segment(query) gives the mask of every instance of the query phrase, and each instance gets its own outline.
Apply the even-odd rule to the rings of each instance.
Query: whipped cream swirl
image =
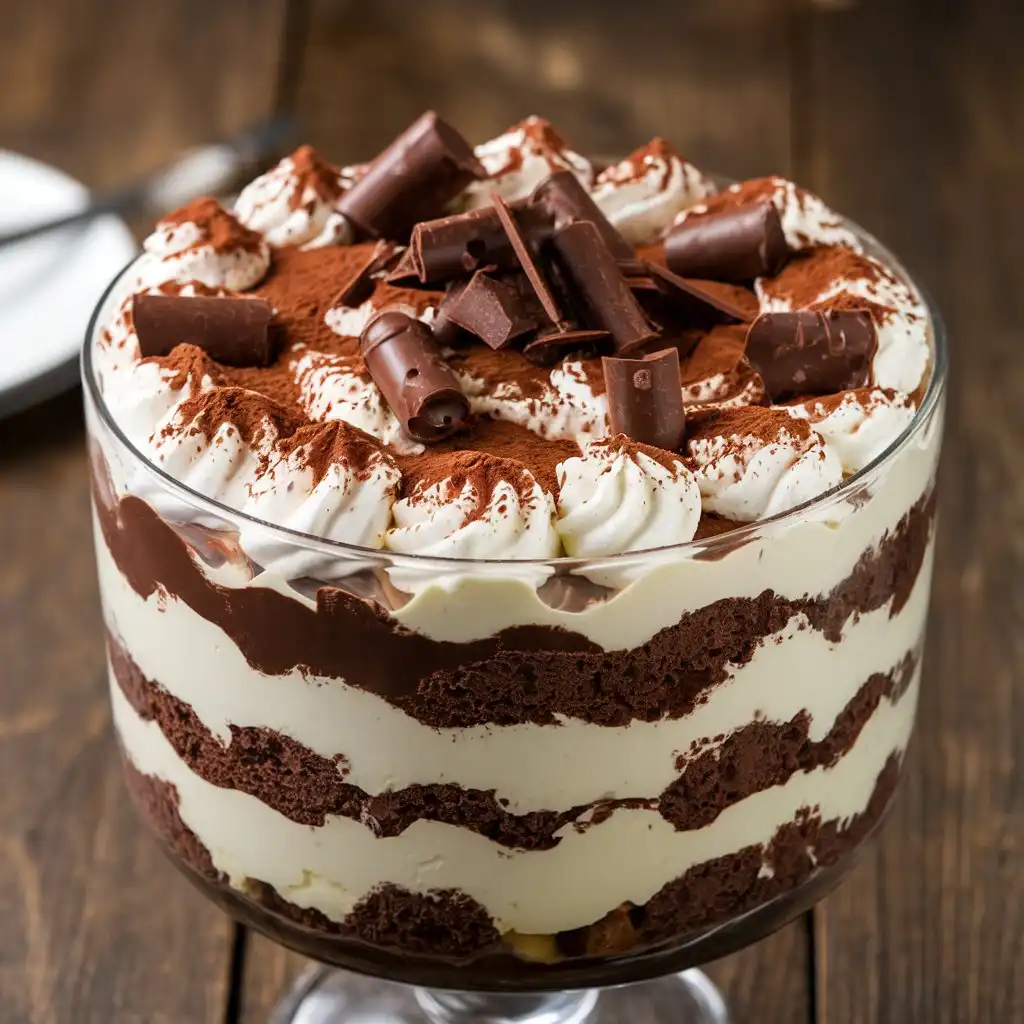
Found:
[[[771,517],[819,496],[842,481],[842,467],[839,457],[807,423],[793,418],[782,409],[747,408],[722,410],[701,416],[687,443],[688,460],[703,498],[703,508],[732,520],[748,522]]]
[[[336,244],[349,244],[352,240],[351,226],[336,208],[337,200],[357,179],[353,168],[339,169],[326,161],[309,145],[301,147],[244,188],[236,200],[234,211],[238,219],[247,227],[262,234],[271,246],[297,245],[307,249]]]
[[[134,292],[174,282],[182,283],[197,281],[210,287],[239,291],[254,287],[264,278],[270,266],[270,250],[261,235],[245,227],[213,198],[204,198],[195,201],[159,221],[154,231],[144,242],[144,253],[134,267]]]
[[[401,474],[391,457],[377,444],[342,422],[304,426],[294,435],[279,443],[267,467],[257,475],[242,511],[270,523],[319,538],[369,548],[381,548],[401,482]],[[244,526],[240,535],[240,547],[258,564],[290,580],[310,575],[326,579],[338,578],[364,567],[361,559],[341,557],[333,558],[301,547],[293,540],[251,523]]]
[[[560,546],[554,524],[555,502],[521,463],[480,453],[464,452],[455,455],[455,469],[443,479],[425,486],[418,482],[411,493],[393,506],[394,527],[385,535],[385,546],[396,553],[462,559],[542,559],[557,556]],[[448,573],[441,566],[430,566],[420,569],[402,566],[389,569],[390,578],[398,589],[416,593],[433,583],[453,587],[466,568]],[[550,574],[544,567],[524,566],[519,570],[502,567],[502,575],[515,575],[537,586]]]
[[[592,194],[593,199],[608,219],[628,241],[634,244],[644,244],[656,241],[682,210],[700,201],[716,191],[713,183],[661,138],[655,138],[650,143],[634,152],[623,161],[606,169],[597,177]]]
[[[488,179],[470,184],[456,202],[461,209],[468,210],[491,205],[491,193],[496,190],[507,202],[528,197],[539,184],[556,171],[570,170],[589,191],[594,179],[594,170],[589,160],[570,149],[566,143],[547,120],[533,115],[495,138],[476,147],[475,154],[489,174]]]
[[[559,485],[557,530],[566,554],[575,557],[595,557],[684,543],[694,538],[700,516],[701,501],[696,479],[680,460],[674,459],[667,465],[621,435],[613,438],[587,443],[580,457],[568,459],[556,468]]]
[[[892,444],[911,422],[916,410],[907,397],[894,391],[877,388],[866,388],[843,392],[838,395],[811,399],[784,408],[794,418],[807,421],[838,455],[845,473],[852,474],[860,471]]]

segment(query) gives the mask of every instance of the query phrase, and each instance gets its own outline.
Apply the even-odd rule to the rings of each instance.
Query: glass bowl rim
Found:
[[[773,533],[823,509],[842,502],[879,469],[904,451],[931,421],[945,391],[948,371],[947,337],[944,323],[929,293],[906,270],[902,263],[874,236],[846,217],[841,222],[855,233],[870,254],[883,261],[892,272],[919,295],[926,308],[932,344],[930,379],[912,420],[896,438],[866,466],[823,493],[771,517],[739,525],[720,534],[684,542],[598,556],[559,556],[527,559],[471,558],[393,552],[386,548],[373,548],[311,535],[263,520],[203,495],[167,473],[136,447],[126,436],[104,400],[95,369],[93,353],[100,317],[118,285],[140,256],[121,269],[101,295],[87,325],[80,364],[84,387],[103,424],[140,465],[158,480],[161,486],[198,511],[216,516],[236,525],[241,522],[278,536],[296,546],[340,558],[380,561],[392,566],[424,567],[437,566],[450,572],[472,568],[549,567],[563,572],[586,567],[628,564],[660,555],[687,556],[704,560],[717,558],[761,535]]]

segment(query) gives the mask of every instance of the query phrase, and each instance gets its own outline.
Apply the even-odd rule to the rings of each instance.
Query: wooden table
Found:
[[[999,0],[832,3],[708,0],[659,5],[587,0],[433,3],[258,0],[5,0],[0,6],[0,145],[53,161],[98,187],[159,165],[180,146],[216,137],[282,104],[301,111],[310,140],[340,162],[370,155],[427,103],[441,108],[473,138],[486,138],[529,111],[545,112],[585,151],[622,151],[661,132],[701,164],[740,176],[777,171],[793,176],[875,231],[904,257],[938,300],[952,337],[954,373],[943,472],[942,523],[924,696],[905,787],[885,834],[845,886],[815,912],[760,945],[713,967],[741,1022],[891,1022],[895,1024],[1013,1024],[1024,1020],[1024,703],[1016,676],[1024,662],[1024,201],[1024,77],[1020,72],[1021,6]],[[73,393],[0,425],[0,1010],[2,1022],[262,1022],[298,962],[233,924],[182,883],[132,817],[120,780],[109,723],[90,531],[79,395]]]

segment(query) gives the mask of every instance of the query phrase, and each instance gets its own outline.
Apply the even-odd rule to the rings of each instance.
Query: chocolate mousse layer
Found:
[[[527,851],[551,849],[560,842],[559,832],[570,825],[581,831],[598,826],[618,808],[642,808],[661,815],[679,831],[698,829],[713,822],[723,810],[756,793],[785,783],[796,772],[831,767],[850,750],[882,699],[896,705],[912,680],[918,658],[911,652],[891,672],[871,674],[820,741],[810,739],[811,716],[805,709],[788,722],[752,721],[727,737],[706,737],[704,752],[678,755],[679,776],[660,795],[601,801],[566,808],[515,814],[506,810],[493,791],[474,790],[455,784],[420,784],[372,795],[345,781],[347,759],[342,752],[329,759],[272,729],[230,725],[231,739],[227,746],[209,731],[190,706],[144,676],[115,637],[108,635],[108,653],[116,682],[142,720],[157,722],[176,752],[194,773],[214,786],[246,792],[293,821],[313,827],[322,827],[330,814],[361,822],[377,836],[393,838],[423,819],[474,831],[506,847]]]
[[[361,900],[341,923],[313,909],[300,908],[257,879],[244,880],[244,894],[214,869],[208,851],[180,819],[174,785],[140,773],[125,759],[129,790],[137,809],[187,875],[235,917],[301,953],[324,962],[413,983],[462,988],[555,988],[565,984],[612,983],[651,977],[703,963],[750,944],[796,917],[833,888],[853,866],[852,852],[872,834],[884,817],[900,779],[901,757],[893,753],[880,771],[865,811],[845,821],[823,821],[811,808],[778,830],[768,845],[753,845],[696,866],[667,884],[644,905],[625,904],[589,926],[547,937],[500,935],[484,909],[468,895],[450,889],[418,894],[387,884]],[[471,977],[461,973],[468,963],[474,968]],[[642,952],[644,957],[623,959],[625,954]]]
[[[690,613],[633,650],[604,651],[582,635],[547,626],[516,626],[482,640],[462,644],[435,640],[399,627],[381,605],[333,586],[317,589],[315,610],[271,588],[225,587],[213,581],[197,566],[186,540],[139,497],[112,498],[101,465],[94,474],[94,496],[103,537],[122,575],[142,598],[161,590],[224,630],[255,670],[274,676],[298,667],[373,692],[426,725],[441,727],[520,723],[553,724],[561,714],[608,726],[686,715],[727,675],[726,665],[746,665],[762,641],[801,614],[830,641],[838,642],[849,619],[888,606],[895,617],[908,599],[922,566],[934,519],[934,492],[924,495],[874,549],[865,552],[851,574],[826,595],[789,600],[767,589],[755,598],[726,598]],[[373,587],[373,576],[361,582]]]

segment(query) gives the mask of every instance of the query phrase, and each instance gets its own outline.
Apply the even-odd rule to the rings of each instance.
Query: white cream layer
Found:
[[[927,611],[931,571],[930,551],[907,605],[893,618],[887,606],[848,623],[840,643],[831,643],[798,616],[766,640],[746,665],[730,669],[730,679],[714,688],[705,702],[683,718],[608,727],[564,717],[560,726],[521,725],[442,729],[428,728],[375,695],[338,680],[292,672],[271,677],[253,670],[226,634],[178,600],[155,594],[144,600],[122,578],[97,530],[100,580],[108,625],[146,676],[192,707],[205,726],[225,744],[230,743],[230,725],[263,727],[281,732],[324,757],[346,756],[347,781],[373,794],[417,784],[448,783],[479,790],[495,790],[511,813],[564,809],[605,799],[654,798],[678,777],[677,756],[706,749],[713,737],[729,734],[753,721],[788,722],[805,708],[811,715],[810,738],[818,742],[871,674],[889,672],[920,645]]]
[[[178,792],[180,817],[211,853],[213,864],[241,889],[248,878],[270,883],[284,898],[300,906],[316,908],[334,920],[342,920],[362,897],[386,882],[419,892],[457,887],[486,907],[500,931],[543,934],[589,925],[626,900],[641,904],[691,867],[757,843],[768,843],[780,825],[793,820],[804,808],[817,808],[822,820],[847,820],[866,809],[878,776],[890,754],[905,749],[912,727],[918,687],[918,677],[898,704],[883,702],[864,728],[856,744],[833,768],[795,774],[786,784],[753,795],[724,811],[713,823],[699,830],[678,832],[654,810],[621,809],[580,833],[571,824],[561,831],[561,843],[547,851],[512,851],[466,829],[420,820],[396,838],[378,838],[360,822],[334,816],[318,829],[294,823],[251,796],[205,783],[182,762],[154,722],[145,722],[135,713],[114,682],[112,689],[114,720],[128,757],[138,771],[172,783]]]

